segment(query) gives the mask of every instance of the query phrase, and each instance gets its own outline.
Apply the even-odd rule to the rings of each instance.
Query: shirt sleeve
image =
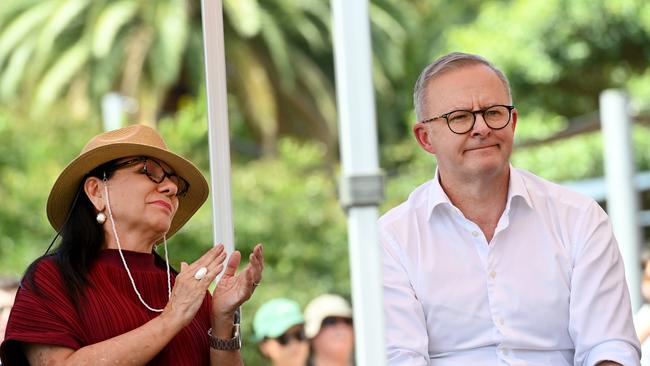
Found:
[[[383,290],[386,331],[385,335],[388,363],[392,366],[416,366],[429,365],[428,346],[428,335],[425,317],[422,305],[417,298],[407,272],[400,258],[401,250],[393,238],[384,230],[380,229],[380,243],[382,247]]]
[[[574,365],[592,366],[604,360],[614,361],[626,366],[640,365],[640,345],[633,326],[630,297],[625,279],[623,262],[613,232],[611,224],[606,214],[593,200],[576,229],[573,240],[575,253],[571,283],[569,331],[575,346]]]
[[[81,348],[81,342],[79,338],[79,326],[74,306],[67,297],[56,265],[51,260],[45,259],[38,264],[34,275],[35,282],[40,291],[36,291],[24,279],[19,290],[7,324],[5,339],[0,350],[0,355],[4,363],[8,365],[24,364],[25,361],[21,345],[24,342],[35,343],[59,346],[75,349]]]

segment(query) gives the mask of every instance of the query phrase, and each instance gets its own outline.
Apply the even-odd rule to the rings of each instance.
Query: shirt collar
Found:
[[[514,198],[515,197],[519,197],[531,208],[533,208],[532,201],[524,183],[523,179],[519,171],[510,164],[510,175],[507,202],[505,210],[506,213],[510,211],[511,204]],[[435,209],[440,205],[447,205],[453,209],[458,210],[452,203],[440,184],[438,167],[436,167],[435,176],[430,187],[427,205],[427,210],[430,219]]]

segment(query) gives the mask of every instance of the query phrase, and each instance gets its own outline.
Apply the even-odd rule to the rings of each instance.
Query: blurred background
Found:
[[[54,179],[91,136],[100,132],[116,110],[120,124],[141,123],[155,125],[173,150],[191,159],[209,176],[206,101],[200,1],[196,0],[10,0],[0,6],[0,274],[21,275],[28,264],[45,251],[54,234],[45,216],[45,202]],[[607,88],[621,88],[630,94],[635,167],[639,171],[650,171],[650,3],[643,0],[372,0],[370,6],[374,81],[382,168],[386,174],[386,196],[382,212],[403,201],[411,190],[433,176],[434,159],[419,149],[409,130],[415,120],[412,108],[412,87],[421,69],[436,57],[453,50],[477,53],[489,59],[509,76],[519,116],[513,164],[556,182],[572,182],[603,176],[603,144],[598,122],[598,95]],[[320,293],[334,292],[351,298],[345,215],[337,200],[339,161],[330,3],[326,0],[224,0],[225,41],[232,166],[232,186],[236,247],[247,255],[255,243],[265,243],[266,265],[263,284],[244,308],[244,335],[249,336],[253,312],[267,299],[285,295],[303,305]],[[177,268],[180,261],[193,261],[212,244],[210,199],[183,230],[170,240],[170,257]],[[249,337],[246,363],[262,364]],[[640,196],[641,209],[650,209],[650,194],[647,188]],[[649,227],[644,226],[644,247],[650,235]]]

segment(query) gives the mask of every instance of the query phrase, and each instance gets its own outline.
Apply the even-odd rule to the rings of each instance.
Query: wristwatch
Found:
[[[237,350],[241,349],[240,322],[240,311],[238,308],[234,316],[233,333],[233,337],[229,339],[225,339],[216,337],[212,335],[212,327],[208,331],[209,341],[210,347],[216,350]]]

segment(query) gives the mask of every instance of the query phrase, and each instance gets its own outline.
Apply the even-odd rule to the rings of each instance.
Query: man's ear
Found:
[[[511,112],[512,126],[513,132],[514,132],[516,127],[518,114],[516,108],[513,108]]]
[[[413,132],[416,139],[418,143],[423,149],[431,154],[435,154],[435,148],[431,142],[432,138],[432,128],[428,125],[431,123],[416,123],[413,127]]]
[[[83,184],[84,191],[98,212],[103,211],[105,207],[104,196],[103,184],[102,180],[96,177],[87,177]]]

